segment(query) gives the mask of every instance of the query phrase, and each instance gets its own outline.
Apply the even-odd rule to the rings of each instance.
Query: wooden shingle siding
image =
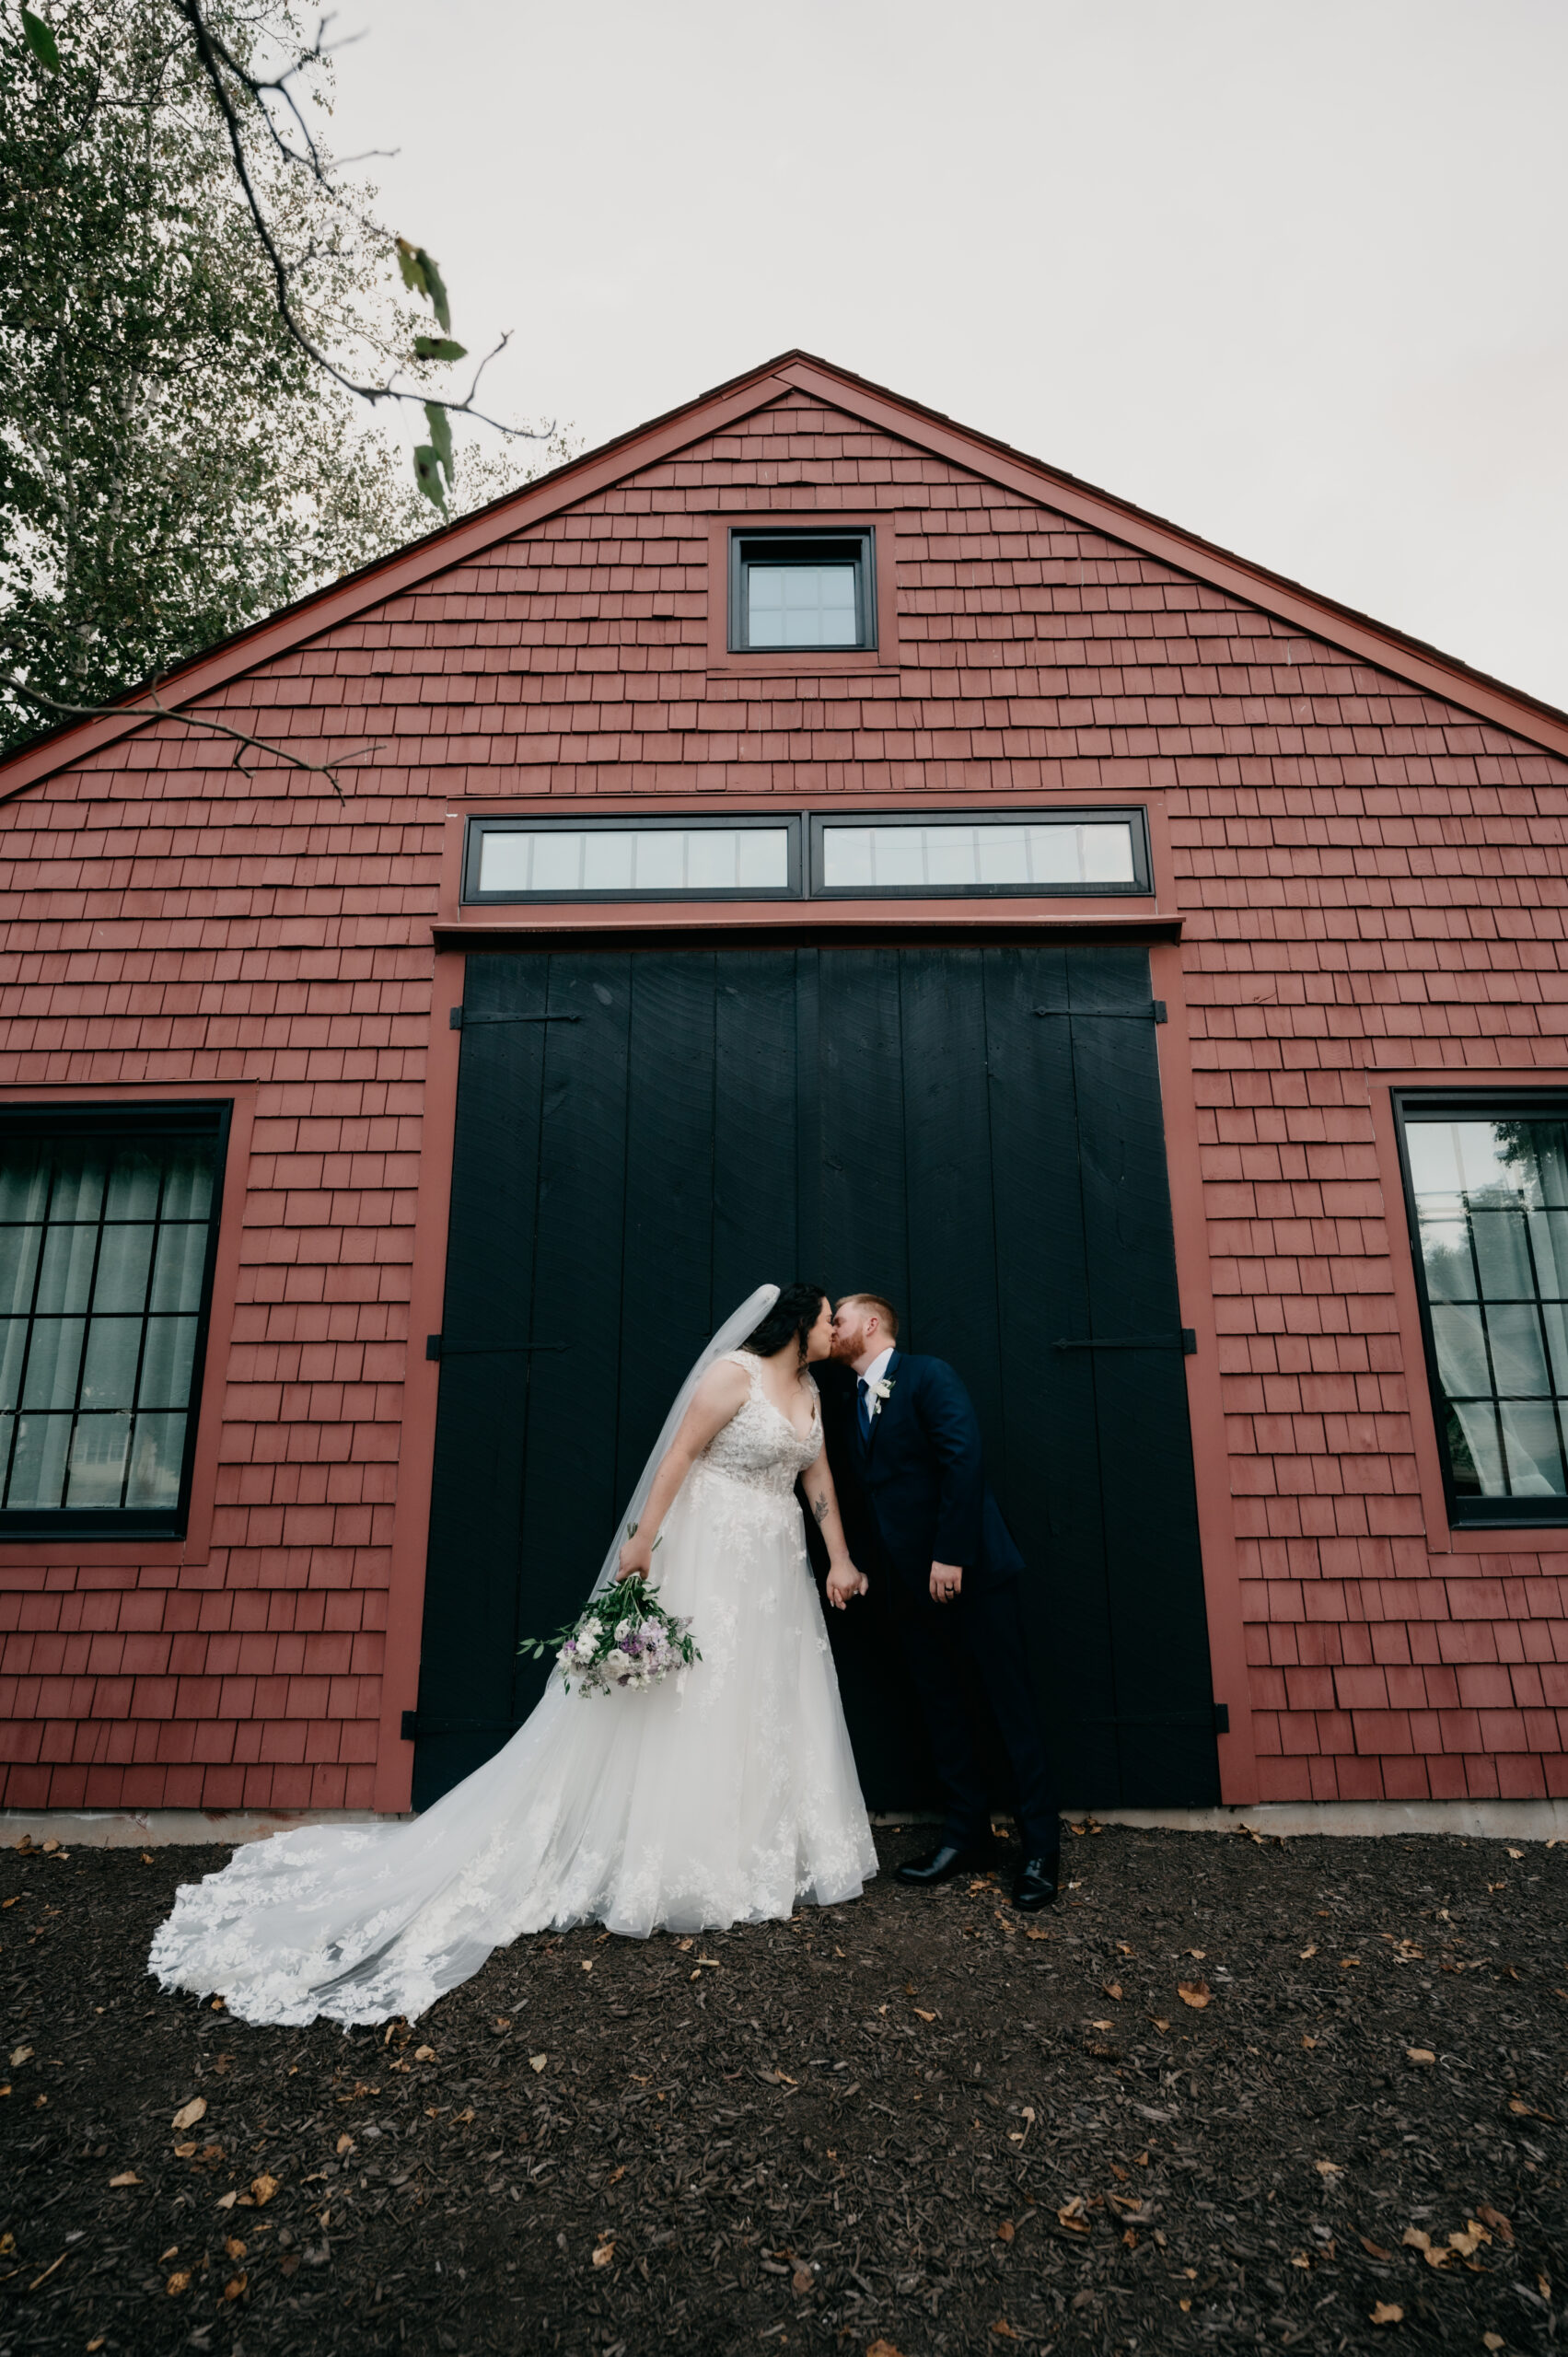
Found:
[[[383,741],[346,780],[346,802],[263,760],[245,777],[222,743],[157,726],[75,754],[0,804],[0,1085],[7,1092],[237,1083],[255,1092],[237,1305],[226,1358],[211,1543],[200,1561],[59,1560],[62,1550],[0,1546],[0,1804],[11,1807],[367,1807],[375,1784],[444,817],[453,796],[914,796],[944,807],[993,793],[1051,799],[1107,788],[1162,816],[1173,860],[1260,1784],[1253,1798],[1394,1798],[1568,1795],[1568,1546],[1520,1532],[1449,1554],[1430,1545],[1411,1421],[1430,1418],[1424,1371],[1401,1335],[1394,1260],[1409,1248],[1376,1149],[1375,1077],[1568,1072],[1568,760],[1204,579],[847,409],[789,387],[757,411],[596,491],[211,689],[210,708],[308,749]],[[709,668],[707,533],[712,511],[830,514],[835,506],[897,513],[898,666],[766,678]]]

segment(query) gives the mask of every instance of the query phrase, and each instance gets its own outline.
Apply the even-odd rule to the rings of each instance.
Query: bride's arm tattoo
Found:
[[[816,1522],[820,1526],[826,1521],[830,1510],[828,1500],[822,1496],[819,1496],[813,1503],[812,1510]]]

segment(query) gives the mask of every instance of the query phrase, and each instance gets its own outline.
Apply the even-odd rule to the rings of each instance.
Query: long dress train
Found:
[[[222,1871],[183,1887],[153,1943],[149,1967],[165,1987],[223,1993],[229,2013],[254,2023],[304,2024],[321,2014],[348,2025],[417,2014],[475,1972],[493,1949],[526,1933],[597,1920],[616,1933],[689,1932],[789,1915],[798,1898],[830,1905],[857,1896],[877,1865],[793,1483],[823,1446],[819,1408],[807,1438],[767,1399],[755,1356],[725,1353],[750,1373],[749,1398],[694,1464],[666,1518],[656,1561],[661,1602],[691,1619],[702,1661],[649,1689],[590,1697],[565,1691],[556,1670],[533,1713],[494,1757],[414,1819],[365,1827],[304,1827],[240,1847]]]

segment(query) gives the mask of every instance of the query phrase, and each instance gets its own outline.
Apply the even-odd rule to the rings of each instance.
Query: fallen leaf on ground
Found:
[[[1315,1956],[1318,1951],[1317,1944],[1312,1944],[1299,1952],[1300,1960],[1307,1960]]]
[[[176,2296],[184,2293],[190,2288],[191,2277],[189,2270],[181,2270],[171,2274],[167,2281],[165,2288],[167,2293]]]
[[[1113,1981],[1103,1986],[1102,1993],[1114,2002],[1121,2001],[1122,1990],[1119,1982]]]
[[[1501,2236],[1505,2245],[1512,2246],[1516,2238],[1509,2219],[1488,2203],[1478,2203],[1476,2215]]]
[[[354,2149],[354,2139],[345,2132],[339,2136],[335,2148],[336,2154],[340,2157]]]
[[[427,2045],[422,2045],[415,2049],[413,2060],[417,2061],[434,2061],[436,2058],[435,2050]]]
[[[173,2131],[182,2131],[196,2124],[206,2115],[208,2107],[205,2098],[197,2096],[189,2101],[174,2115],[170,2124]]]
[[[229,2280],[225,2285],[223,2294],[224,2300],[234,2301],[242,2296],[248,2287],[248,2275],[243,2272]]]
[[[545,2053],[533,2054],[528,2057],[530,2069],[537,2073],[542,2073],[547,2064],[548,2057]]]
[[[1185,1953],[1193,1959],[1201,1961],[1206,1959],[1206,1951],[1196,1948],[1189,1948]]]
[[[115,2176],[109,2181],[111,2189],[124,2188],[137,2185],[142,2181],[135,2173],[131,2171],[124,2171]]]
[[[1434,2050],[1423,2048],[1406,2048],[1406,2059],[1412,2064],[1425,2066],[1434,2065],[1436,2058]]]
[[[918,2017],[928,2024],[933,2023],[937,2016],[935,2012],[931,2012],[916,2007],[912,2009]]]
[[[278,2179],[264,2172],[252,2180],[250,2189],[256,2206],[262,2206],[272,2199],[278,2189]]]
[[[999,2318],[991,2326],[991,2332],[997,2337],[1015,2340],[1020,2337],[1005,2318]]]
[[[1195,1982],[1179,1982],[1178,1992],[1183,2003],[1194,2009],[1202,2010],[1209,2004],[1212,1993],[1205,1980],[1201,1980]]]
[[[9,2064],[12,2069],[18,2068],[32,2057],[35,2049],[30,2046],[22,2046],[11,2050],[9,2057]]]
[[[614,2258],[615,2243],[611,2240],[598,2242],[594,2250],[592,2256],[592,2263],[595,2268],[602,2268],[611,2263]]]
[[[803,2264],[796,2267],[791,2278],[792,2290],[798,2294],[809,2293],[815,2287],[815,2279],[809,2267]]]
[[[1089,2222],[1085,2213],[1086,2206],[1083,2197],[1075,2195],[1057,2212],[1059,2223],[1071,2233],[1086,2235],[1091,2232]]]
[[[1314,2165],[1316,2171],[1320,2175],[1326,2177],[1343,2173],[1343,2165],[1326,2159],[1318,2159]]]
[[[869,2346],[865,2353],[865,2357],[901,2357],[901,2354],[891,2342],[884,2339],[879,2339]]]
[[[1503,2336],[1489,2330],[1482,2337],[1482,2345],[1488,2351],[1495,2351],[1504,2348],[1505,2343]]]
[[[997,2238],[1005,2243],[1011,2243],[1015,2238],[1016,2230],[1011,2221],[1005,2219],[1000,2222],[995,2230]]]
[[[1399,2304],[1377,2302],[1370,2312],[1370,2320],[1376,2325],[1395,2325],[1402,2323],[1405,2310]]]
[[[247,2244],[240,2238],[230,2235],[226,2240],[226,2254],[232,2260],[238,2260],[246,2255]]]
[[[1301,2039],[1302,2047],[1307,2049],[1312,2049],[1316,2048],[1318,2041],[1315,2037],[1304,2034]]]
[[[1170,2026],[1168,2021],[1156,2017],[1151,2017],[1154,2026],[1157,2032],[1163,2035],[1167,2033]]]
[[[1364,2249],[1373,2258],[1385,2262],[1391,2261],[1396,2254],[1364,2235],[1360,2235],[1358,2238]]]

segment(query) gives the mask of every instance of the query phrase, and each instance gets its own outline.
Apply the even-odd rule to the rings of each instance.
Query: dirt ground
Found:
[[[517,1943],[411,2027],[259,2031],[148,1980],[144,1956],[177,1884],[221,1864],[225,1851],[1,1852],[0,2352],[415,2351],[1188,2351],[1238,2344],[1330,2351],[1400,2345],[1555,2351],[1568,2275],[1563,2126],[1568,2047],[1568,1850],[1446,1839],[1293,1840],[1085,1829],[1063,1852],[1072,1885],[1044,1918],[1017,1919],[994,1881],[914,1893],[880,1877],[856,1905],[696,1941],[621,1942],[588,1930]],[[929,1839],[912,1828],[882,1836],[887,1864]]]

